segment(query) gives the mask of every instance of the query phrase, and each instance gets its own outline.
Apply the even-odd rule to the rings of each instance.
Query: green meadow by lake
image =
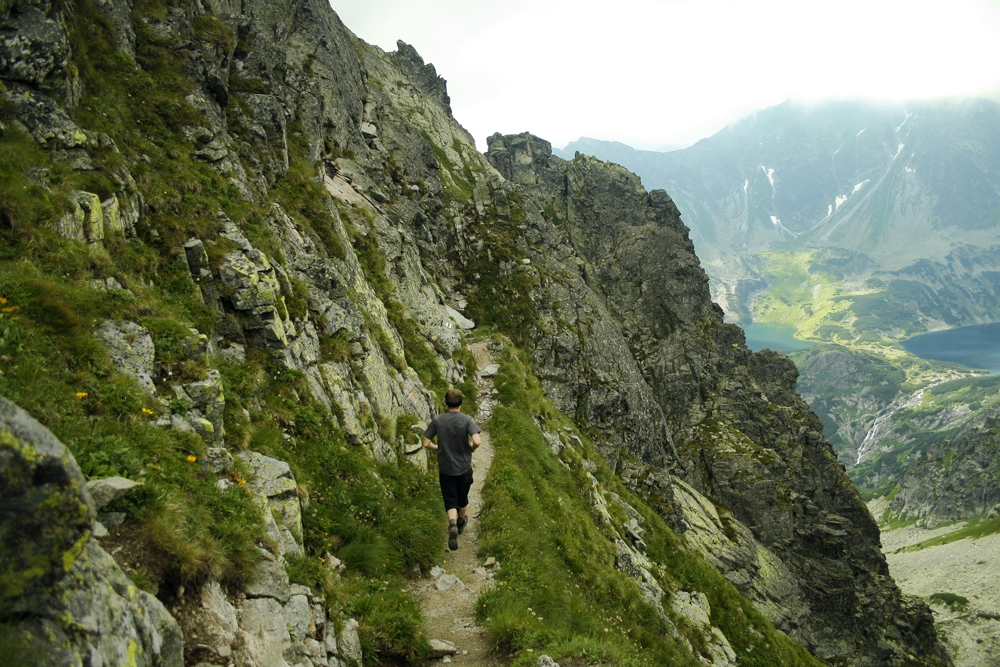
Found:
[[[785,353],[812,347],[815,343],[804,341],[794,337],[796,330],[794,326],[788,324],[770,323],[755,323],[747,325],[741,325],[745,333],[747,347],[753,351],[757,351],[767,348],[777,352]]]

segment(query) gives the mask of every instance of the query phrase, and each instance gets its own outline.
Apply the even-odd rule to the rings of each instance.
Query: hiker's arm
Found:
[[[481,444],[480,435],[477,433],[472,436],[472,443],[471,448],[474,452]]]
[[[438,450],[438,446],[429,439],[425,437],[422,444],[423,448],[428,449],[434,450]]]

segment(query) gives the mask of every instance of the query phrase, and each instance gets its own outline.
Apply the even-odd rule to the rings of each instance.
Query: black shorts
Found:
[[[468,506],[468,494],[473,482],[473,471],[471,468],[466,472],[457,476],[452,476],[439,474],[440,485],[446,511],[452,509],[459,509]]]

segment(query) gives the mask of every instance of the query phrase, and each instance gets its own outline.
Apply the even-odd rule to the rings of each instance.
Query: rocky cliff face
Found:
[[[893,515],[900,518],[921,518],[928,527],[990,513],[1000,502],[1000,493],[995,482],[1000,464],[997,457],[1000,420],[996,409],[964,427],[961,432],[950,439],[941,441],[914,455],[896,477],[898,489],[890,505]]]
[[[101,298],[130,302],[138,291],[159,287],[177,303],[190,302],[188,328],[171,332],[171,347],[147,345],[149,332],[132,321],[95,328],[117,369],[144,387],[162,429],[197,434],[212,450],[222,487],[233,487],[228,448],[247,450],[249,426],[266,418],[289,448],[309,424],[294,422],[298,412],[261,409],[268,398],[225,383],[215,367],[265,362],[301,381],[288,390],[296,404],[311,404],[377,461],[396,461],[406,434],[400,425],[432,416],[438,387],[467,380],[460,331],[476,323],[501,331],[531,351],[549,397],[593,436],[607,460],[779,627],[827,662],[856,665],[944,662],[926,606],[903,597],[888,575],[873,521],[821,434],[822,427],[795,392],[796,368],[780,355],[747,351],[739,328],[724,324],[678,211],[664,191],[647,192],[627,170],[586,157],[553,159],[548,142],[529,135],[491,137],[486,157],[452,116],[444,80],[405,43],[389,55],[356,39],[320,0],[160,4],[111,0],[70,12],[60,3],[6,3],[1,66],[4,137],[30,141],[57,170],[24,169],[32,190],[61,211],[52,225],[99,257],[140,246],[165,259],[149,272],[95,260]],[[246,451],[239,456],[268,484],[257,490],[273,548],[257,566],[261,577],[275,569],[278,584],[244,591],[231,601],[243,606],[235,625],[230,601],[203,603],[214,610],[212,653],[273,665],[308,657],[315,665],[359,658],[350,638],[334,637],[324,614],[311,611],[310,590],[290,590],[277,567],[304,545],[303,500],[281,463]],[[117,92],[119,104],[102,106],[94,80],[110,85],[114,75],[147,87]],[[15,238],[25,227],[23,210],[3,200],[5,232]],[[277,614],[296,619],[292,632],[266,619]],[[85,19],[99,35],[88,42],[78,29]]]
[[[701,543],[738,587],[772,615],[772,620],[826,661],[893,661],[890,641],[919,653],[934,645],[932,620],[921,603],[905,599],[890,581],[878,544],[878,530],[828,443],[822,439],[822,425],[795,392],[796,368],[779,354],[746,350],[740,328],[722,323],[722,311],[709,300],[707,282],[675,207],[664,191],[644,192],[635,176],[619,167],[580,156],[570,162],[545,158],[549,145],[529,135],[493,136],[487,156],[509,179],[534,184],[535,209],[526,215],[527,232],[522,247],[538,277],[538,288],[551,298],[535,300],[538,324],[532,334],[532,346],[546,387],[562,409],[600,431],[606,454],[622,476],[659,501],[681,532],[695,521],[706,540]],[[692,513],[691,489],[709,500],[717,516]],[[714,523],[728,539],[713,543],[706,528]],[[869,657],[857,658],[857,643],[873,647]],[[522,171],[530,166],[538,173],[534,180]]]
[[[782,243],[786,249],[835,250],[839,256],[827,268],[846,275],[845,290],[878,274],[880,290],[905,292],[911,299],[908,316],[918,332],[944,322],[953,325],[995,319],[998,200],[994,194],[1000,156],[996,124],[1000,107],[988,100],[943,100],[900,104],[877,104],[846,101],[807,105],[788,102],[751,114],[690,147],[667,153],[635,150],[622,144],[582,139],[565,147],[624,165],[637,172],[650,187],[668,189],[684,214],[721,304],[740,322],[761,318],[754,302],[755,291],[781,283],[778,276],[789,268],[772,266],[766,250]],[[813,264],[824,264],[818,252]]]

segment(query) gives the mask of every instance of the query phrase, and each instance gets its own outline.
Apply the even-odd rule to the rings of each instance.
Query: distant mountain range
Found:
[[[785,103],[752,114],[688,148],[665,153],[636,150],[624,144],[581,138],[556,153],[570,158],[576,151],[623,165],[640,176],[646,189],[664,188],[678,206],[713,285],[713,295],[734,321],[769,320],[755,309],[757,297],[782,279],[760,255],[775,249],[811,253],[806,270],[827,271],[846,291],[907,293],[918,316],[904,327],[908,334],[944,326],[1000,319],[1000,107],[987,99],[887,104],[842,101],[813,105]]]

